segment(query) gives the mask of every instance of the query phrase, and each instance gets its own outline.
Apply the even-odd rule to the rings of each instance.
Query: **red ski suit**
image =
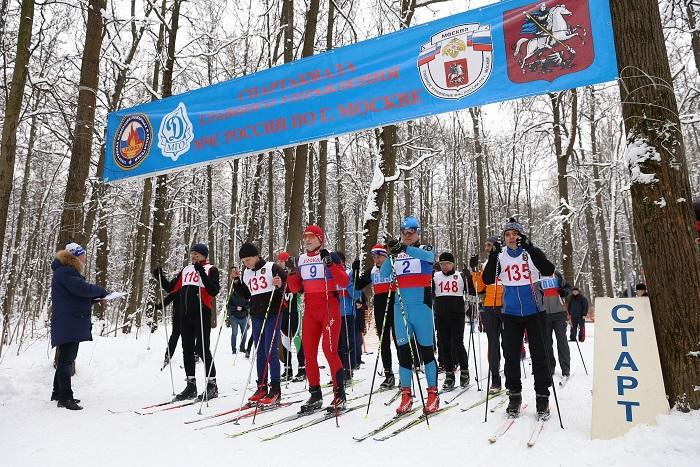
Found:
[[[302,342],[306,364],[306,373],[310,387],[320,385],[320,376],[317,358],[319,342],[322,338],[322,348],[330,369],[335,388],[337,374],[342,368],[342,363],[339,357],[338,348],[341,321],[339,301],[336,290],[346,288],[349,283],[349,278],[343,265],[334,263],[325,267],[317,250],[301,255],[295,272],[288,275],[288,288],[293,293],[304,292],[304,312],[302,322]]]

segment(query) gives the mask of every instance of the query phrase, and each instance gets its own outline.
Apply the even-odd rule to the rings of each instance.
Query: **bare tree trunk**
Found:
[[[281,20],[284,33],[284,48],[283,46],[284,63],[289,63],[294,61],[294,0],[283,0],[281,16]],[[291,205],[294,165],[294,148],[291,147],[284,150],[285,184],[285,195],[284,199],[285,219],[285,228],[289,230],[290,226],[289,220]]]
[[[69,170],[59,230],[57,247],[61,248],[70,240],[85,244],[83,207],[86,191],[85,183],[89,172],[92,149],[96,103],[99,80],[99,63],[104,26],[102,12],[106,7],[106,0],[89,0],[87,16],[88,19],[82,60],[76,119],[74,127]]]
[[[562,147],[561,129],[564,124],[561,117],[563,93],[556,94],[550,93],[553,112],[553,127],[555,151],[557,159],[558,186],[559,202],[559,215],[563,217],[561,228],[561,248],[563,269],[562,273],[568,282],[573,284],[575,280],[573,250],[570,215],[572,214],[569,208],[568,176],[568,162],[573,151],[573,146],[575,142],[577,125],[577,93],[575,88],[572,92],[571,115],[571,127],[569,131],[569,138],[567,148]]]
[[[158,266],[162,266],[165,260],[165,251],[168,234],[166,214],[167,192],[167,175],[159,175],[156,180],[155,198],[153,219],[151,255],[150,259],[152,267]],[[180,8],[182,0],[174,0],[173,9],[169,31],[168,40],[166,65],[163,71],[163,77],[162,98],[172,96],[172,80],[174,68],[176,43],[178,28]]]
[[[308,224],[316,224],[316,210],[315,212],[316,205],[314,197],[314,165],[314,146],[309,144],[308,159],[307,163],[308,171],[308,182],[307,195],[308,217]]]
[[[696,67],[696,69],[700,74],[700,26],[698,23],[698,17],[700,13],[694,9],[694,2],[691,0],[685,0],[686,6],[686,12],[688,25],[691,33],[691,46]]]
[[[264,161],[264,154],[259,154],[257,158],[255,169],[255,173],[250,191],[252,198],[249,211],[246,242],[254,242],[257,238],[259,234],[259,221],[258,217],[261,198],[261,186],[262,169]]]
[[[216,260],[215,238],[214,234],[215,228],[215,219],[213,201],[213,176],[212,165],[207,165],[207,203],[208,207],[207,212],[207,236],[209,251],[209,261],[213,264],[218,264]]]
[[[268,180],[267,178],[268,190],[267,202],[268,208],[268,224],[267,229],[269,233],[268,238],[268,254],[271,260],[275,260],[274,253],[275,228],[274,209],[274,189],[275,185],[274,180],[274,156],[271,152],[268,156]]]
[[[0,263],[3,255],[10,200],[13,185],[14,169],[16,154],[16,138],[19,122],[25,86],[27,80],[34,13],[34,0],[23,0],[21,8],[15,60],[9,95],[5,104],[5,108],[2,132],[2,140],[0,148]],[[7,4],[2,4],[6,11]],[[2,22],[6,21],[4,14]],[[3,328],[5,334],[8,328]],[[4,311],[9,314],[9,309]],[[0,343],[5,341],[1,338]]]
[[[485,183],[489,182],[485,178],[485,173],[483,165],[484,156],[482,148],[481,140],[480,123],[481,111],[479,107],[469,109],[470,114],[472,119],[474,140],[474,149],[476,165],[477,193],[478,214],[479,226],[479,251],[486,241],[487,235],[486,196],[485,189]]]
[[[617,0],[610,3],[620,78],[619,83],[627,141],[626,159],[632,176],[631,192],[635,234],[645,270],[654,272],[647,276],[647,280],[664,382],[670,405],[684,411],[700,409],[700,344],[700,256],[694,242],[694,220],[690,202],[692,195],[681,128],[657,1],[653,0]]]
[[[404,212],[407,214],[413,214],[412,191],[412,181],[408,178],[412,178],[407,171],[404,178]],[[413,160],[413,151],[411,145],[407,145],[405,152],[405,165],[410,166]],[[406,123],[407,135],[408,141],[412,141],[413,136],[414,124],[413,120]]]
[[[334,142],[335,152],[336,174],[336,186],[337,216],[338,214],[336,232],[336,250],[341,251],[346,251],[346,241],[345,237],[346,229],[346,219],[344,213],[344,196],[343,196],[341,179],[342,175],[342,169],[339,143],[339,139],[335,138]]]
[[[304,198],[304,191],[307,165],[308,145],[302,145],[296,147],[290,204],[287,243],[287,251],[298,251],[301,239],[302,227],[302,221]],[[313,55],[320,0],[310,0],[306,18],[306,23],[304,35],[304,43],[302,49],[302,57],[307,57]]]
[[[230,208],[229,235],[228,245],[229,249],[228,262],[229,268],[236,264],[236,258],[238,253],[235,248],[237,244],[236,239],[238,225],[237,221],[238,215],[237,216],[238,198],[238,181],[239,159],[233,160],[232,173],[231,196]]]

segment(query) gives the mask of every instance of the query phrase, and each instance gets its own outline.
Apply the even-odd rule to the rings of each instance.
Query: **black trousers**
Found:
[[[58,358],[53,383],[53,390],[52,399],[59,400],[73,399],[73,393],[71,385],[71,367],[77,356],[79,345],[78,341],[57,345]]]
[[[539,313],[523,317],[510,315],[503,313],[501,316],[503,324],[502,334],[503,338],[503,350],[505,361],[504,373],[506,381],[505,386],[511,392],[521,392],[522,388],[520,368],[521,348],[525,331],[527,331],[532,367],[534,375],[534,385],[536,394],[548,396],[551,379],[547,364],[547,355],[544,334],[546,327],[545,313]]]
[[[349,371],[354,365],[356,360],[355,349],[356,336],[355,335],[355,316],[341,316],[341,327],[338,348],[338,353],[344,369]]]
[[[557,343],[557,351],[559,358],[559,363],[562,371],[562,375],[570,375],[570,350],[566,335],[567,323],[566,312],[562,311],[557,313],[547,314],[546,316],[547,328],[546,332],[547,344],[547,349],[549,353],[549,361],[551,373],[555,373],[556,359],[553,352],[553,344],[552,333],[554,332]]]
[[[464,344],[464,331],[466,314],[463,312],[459,313],[449,312],[436,314],[435,319],[435,324],[437,329],[438,341],[438,351],[447,372],[453,371],[456,365],[459,365],[461,371],[468,371],[468,364],[467,353]]]
[[[488,358],[491,375],[491,384],[497,386],[501,385],[500,369],[501,353],[501,334],[502,330],[501,307],[485,307],[482,315],[488,342]]]
[[[216,371],[210,350],[211,315],[211,311],[203,308],[201,320],[197,314],[188,315],[184,314],[181,317],[181,331],[183,354],[183,360],[187,377],[195,377],[195,361],[194,354],[196,350],[199,355],[202,351],[202,334],[201,321],[204,325],[203,332],[204,360],[208,375],[212,378],[216,376]],[[211,371],[208,370],[211,366]]]
[[[173,310],[172,317],[172,327],[170,336],[168,342],[168,347],[167,351],[170,356],[174,355],[177,345],[179,339],[181,334],[180,323],[180,314],[177,310]]]
[[[391,342],[393,341],[396,348],[396,339],[394,329],[394,312],[392,307],[387,313],[385,309],[374,309],[374,316],[376,332],[378,337],[381,337],[381,357],[384,370],[385,373],[392,373],[392,365]],[[382,326],[384,326],[384,331],[382,336]],[[383,322],[386,318],[386,323]]]

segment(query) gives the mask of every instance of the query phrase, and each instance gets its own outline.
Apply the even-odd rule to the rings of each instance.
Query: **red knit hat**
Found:
[[[322,245],[324,242],[324,233],[322,229],[318,226],[316,225],[308,225],[302,234],[306,235],[308,233],[314,234],[319,240]]]
[[[385,247],[383,245],[379,244],[375,244],[371,249],[371,254],[376,255],[380,255],[387,256],[387,252]]]
[[[277,257],[277,261],[284,261],[286,262],[289,258],[289,254],[285,251],[282,251],[278,253]]]

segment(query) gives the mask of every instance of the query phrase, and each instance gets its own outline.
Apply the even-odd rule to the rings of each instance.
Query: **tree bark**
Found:
[[[691,36],[691,46],[696,67],[696,69],[700,74],[700,25],[698,25],[698,18],[699,13],[694,8],[692,0],[685,0],[686,4],[686,10],[687,20]]]
[[[336,177],[336,187],[337,215],[336,240],[336,250],[341,251],[346,251],[346,241],[345,237],[346,229],[346,220],[344,212],[344,194],[342,191],[342,185],[341,181],[342,173],[341,156],[340,152],[339,139],[335,137],[334,144],[335,149]]]
[[[237,243],[236,240],[238,225],[237,219],[238,195],[238,181],[239,159],[233,160],[232,173],[231,198],[229,215],[230,213],[229,228],[229,251],[228,260],[229,267],[235,266],[238,252],[236,250]]]
[[[86,191],[85,183],[89,172],[91,158],[95,116],[96,103],[99,81],[100,56],[104,25],[102,12],[106,7],[106,0],[89,0],[88,7],[88,16],[81,70],[76,118],[74,127],[68,178],[65,194],[59,230],[57,248],[63,248],[68,241],[75,241],[84,245],[86,240],[83,222],[83,207]]]
[[[626,160],[632,177],[631,191],[634,228],[644,269],[649,272],[647,282],[665,386],[670,405],[684,411],[700,409],[700,341],[700,255],[694,243],[694,220],[690,202],[692,198],[684,145],[658,6],[656,0],[616,0],[611,3],[612,20],[617,51],[622,112],[627,136]]]
[[[267,197],[267,204],[268,224],[267,229],[269,233],[268,236],[268,256],[273,260],[275,259],[274,254],[275,238],[274,191],[275,184],[274,181],[274,153],[269,153],[268,157],[267,186],[268,184]]]
[[[252,182],[252,187],[250,190],[251,197],[247,229],[246,242],[251,243],[257,240],[259,232],[259,225],[258,218],[260,205],[261,191],[260,186],[261,184],[262,170],[264,159],[264,154],[259,154],[256,161],[255,172]]]
[[[284,63],[291,63],[294,59],[294,0],[283,0],[281,16],[281,20],[284,33],[284,44],[283,49]],[[285,217],[285,227],[289,230],[289,218],[290,214],[294,166],[294,147],[284,149],[285,185],[284,199]]]
[[[299,249],[301,240],[305,182],[306,176],[308,149],[308,145],[302,145],[296,147],[290,204],[287,243],[286,249],[291,254],[295,254]],[[306,23],[304,35],[304,41],[302,49],[302,57],[308,57],[313,55],[320,0],[310,0],[306,18]]]
[[[12,192],[17,144],[16,139],[28,70],[34,13],[34,0],[23,0],[21,8],[15,60],[9,95],[5,104],[5,108],[2,132],[2,140],[0,148],[0,262],[2,261],[11,193]],[[6,22],[4,16],[2,22]]]
[[[469,109],[473,125],[474,149],[476,165],[477,195],[479,230],[479,246],[478,251],[480,251],[486,241],[487,235],[487,215],[485,185],[486,181],[483,161],[484,157],[481,141],[480,122],[481,111],[479,107]]]

